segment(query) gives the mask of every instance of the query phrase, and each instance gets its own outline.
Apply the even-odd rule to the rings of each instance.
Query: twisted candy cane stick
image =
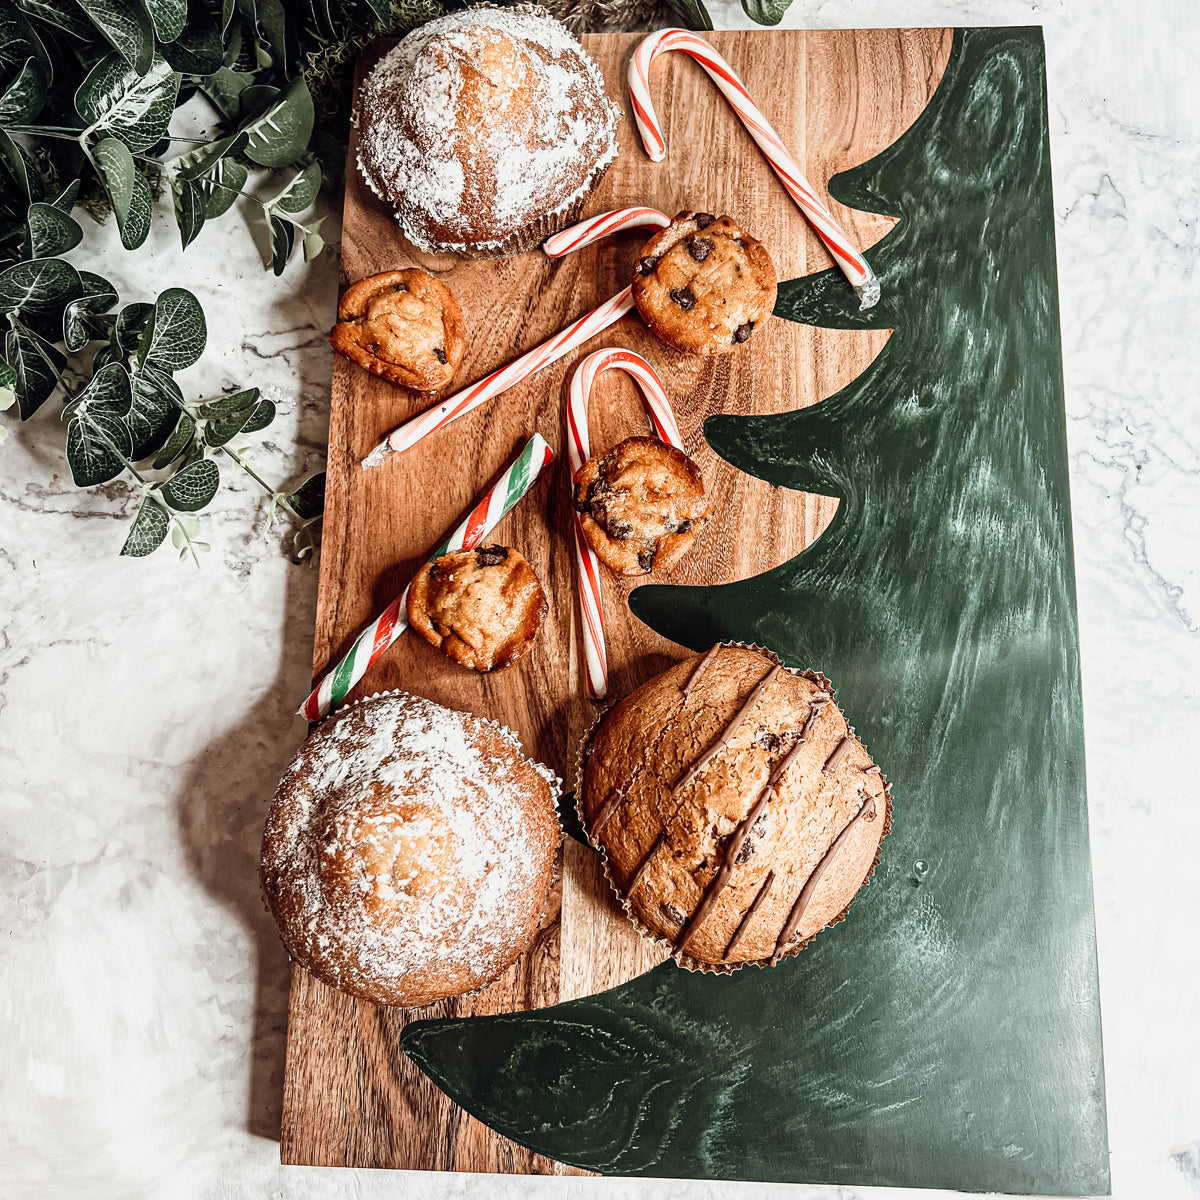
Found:
[[[514,461],[493,487],[478,500],[466,518],[429,557],[430,562],[452,551],[477,548],[500,521],[529,490],[553,457],[553,451],[540,434],[533,434]],[[310,721],[320,720],[340,703],[371,666],[407,629],[406,607],[409,588],[407,588],[358,636],[344,658],[326,674],[298,711]]]
[[[872,308],[880,298],[879,282],[869,264],[848,238],[806,180],[797,163],[726,60],[704,39],[684,29],[672,28],[652,33],[639,44],[629,64],[628,83],[636,122],[645,150],[653,162],[663,161],[667,148],[649,93],[649,67],[660,53],[678,49],[698,62],[717,85],[762,151],[791,198],[800,208],[858,295],[861,309]]]
[[[634,309],[631,290],[627,288],[591,312],[580,318],[543,343],[469,387],[458,392],[392,431],[362,462],[363,469],[378,465],[391,454],[409,449],[429,434],[495,397],[564,356]],[[666,227],[670,219],[653,209],[633,208],[598,215],[560,232],[547,241],[546,252],[556,258],[621,229],[650,224]]]
[[[618,368],[630,375],[638,386],[647,413],[659,438],[683,452],[682,436],[659,377],[645,359],[622,347],[592,352],[577,368],[570,383],[568,415],[568,452],[572,478],[590,456],[588,425],[588,404],[595,377],[605,370]],[[580,515],[575,513],[575,546],[583,628],[587,684],[590,695],[597,700],[605,698],[608,678],[598,560],[583,535]]]

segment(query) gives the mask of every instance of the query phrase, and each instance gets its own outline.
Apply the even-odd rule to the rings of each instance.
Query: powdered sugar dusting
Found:
[[[350,707],[314,732],[283,779],[267,824],[263,858],[264,884],[292,955],[335,986],[354,993],[415,1003],[476,988],[496,977],[519,953],[538,922],[558,838],[552,803],[559,782],[549,770],[523,757],[513,734],[497,725],[403,693],[389,693]]]
[[[405,235],[422,248],[499,245],[529,222],[572,206],[616,156],[615,128],[621,112],[607,97],[599,70],[564,26],[534,6],[520,5],[508,8],[477,7],[437,19],[410,34],[377,64],[364,83],[358,103],[362,128],[358,164],[372,191],[393,203]]]

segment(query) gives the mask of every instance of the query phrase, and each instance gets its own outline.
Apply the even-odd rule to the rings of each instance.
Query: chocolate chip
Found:
[[[444,633],[438,621],[431,618],[430,623],[432,630],[440,636]]]
[[[707,213],[696,213],[694,219],[699,229],[704,229],[715,222],[717,219],[713,214]]]
[[[694,237],[687,240],[686,245],[690,255],[696,262],[703,262],[714,248],[714,242],[710,239]]]
[[[619,541],[628,540],[632,532],[632,525],[615,519],[610,519],[605,522],[605,526],[606,532],[611,539]]]
[[[394,294],[400,294],[407,293],[409,290],[406,284],[402,283],[396,283],[391,289]]]
[[[446,365],[448,361],[447,355],[443,349],[439,347],[440,348],[434,348],[433,353],[441,365]]]
[[[497,565],[506,561],[509,555],[508,549],[500,545],[491,545],[493,546],[477,549],[475,552],[477,565],[483,567]]]
[[[637,264],[637,270],[640,275],[645,276],[652,274],[657,268],[659,261],[659,257],[642,257]]]
[[[780,737],[763,727],[758,733],[755,740],[762,748],[772,754],[779,749],[780,743]]]
[[[655,552],[655,548],[648,548],[638,552],[637,560],[639,566],[644,573],[650,573],[653,567]]]
[[[683,534],[689,532],[693,526],[693,522],[691,518],[688,518],[678,524],[675,530],[676,534]]]
[[[695,306],[696,300],[695,296],[689,288],[685,287],[682,288],[672,289],[669,294],[671,299],[684,311],[689,311]]]
[[[660,902],[660,907],[665,915],[676,924],[681,925],[686,921],[686,914],[669,904]]]
[[[740,344],[746,342],[750,337],[754,327],[754,322],[747,322],[737,327],[733,335],[732,340],[733,344]]]
[[[734,865],[739,866],[744,865],[756,852],[756,847],[748,839],[743,841],[742,845],[734,859]]]
[[[573,506],[575,511],[581,513],[585,513],[590,511],[590,506],[586,498],[581,496],[577,493],[573,500]]]
[[[734,244],[740,247],[744,247],[744,243],[743,239],[739,238],[734,238],[733,241]]]

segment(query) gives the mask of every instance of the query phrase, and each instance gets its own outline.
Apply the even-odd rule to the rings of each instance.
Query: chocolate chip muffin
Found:
[[[687,353],[710,355],[729,353],[749,340],[757,326],[771,314],[776,298],[776,271],[763,245],[743,231],[731,218],[682,211],[644,246],[634,268],[633,294],[639,313],[652,332],[669,345]]]
[[[338,320],[329,337],[333,348],[365,369],[393,383],[419,391],[436,391],[451,384],[465,353],[465,326],[462,311],[452,292],[445,284],[423,270],[414,268],[371,276],[348,287],[339,304]]]
[[[283,777],[266,820],[261,856],[261,880],[265,898],[291,956],[325,983],[352,995],[387,1005],[421,1006],[480,988],[500,976],[532,942],[539,929],[559,839],[555,802],[559,782],[551,771],[525,757],[514,734],[499,725],[402,692],[374,696],[344,709],[315,729]]]
[[[682,452],[655,438],[643,436],[626,439],[604,454],[588,460],[574,476],[574,503],[585,539],[602,561],[617,574],[632,576],[672,567],[688,550],[713,511],[707,501],[702,476],[696,464]]]
[[[873,869],[882,839],[890,826],[890,788],[834,700],[828,680],[816,673],[785,670],[772,655],[742,646],[718,646],[655,677],[611,709],[592,736],[584,762],[580,807],[592,843],[605,852],[610,880],[634,921],[653,937],[669,942],[677,960],[700,969],[730,969],[744,963],[773,964],[803,948],[822,928],[840,921]]]
[[[462,665],[483,673],[508,667],[529,653],[548,611],[547,599],[537,577],[527,560],[514,549],[496,545],[449,553],[424,566],[410,585],[407,603],[408,624],[428,642]]]

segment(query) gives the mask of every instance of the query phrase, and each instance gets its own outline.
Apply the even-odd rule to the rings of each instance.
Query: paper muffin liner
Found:
[[[549,767],[530,756],[525,750],[516,732],[504,724],[465,710],[451,710],[463,712],[498,732],[521,753],[548,784],[555,824],[559,834],[559,846],[555,852],[550,881],[545,894],[535,936],[505,970],[509,970],[536,942],[542,931],[549,908],[550,898],[561,876],[561,845],[565,832],[559,813],[559,803],[563,789],[563,779]],[[343,992],[367,1003],[416,1014],[431,1012],[447,1002],[467,999],[478,995],[493,985],[504,973],[468,991],[456,993],[423,1006],[392,1005],[350,992]],[[356,707],[376,699],[393,695],[427,699],[405,689],[389,689],[358,698],[343,705],[312,726],[310,733],[332,721]],[[325,986],[336,989],[305,966],[305,970]]]
[[[573,764],[577,817],[592,849],[600,856],[603,872],[611,890],[627,918],[642,938],[669,951],[669,957],[686,970],[705,974],[728,975],[748,966],[763,968],[775,965],[770,958],[716,964],[700,960],[680,950],[670,939],[646,926],[634,913],[631,903],[617,883],[606,848],[592,837],[583,809],[584,771],[595,732],[618,701],[600,710],[579,744]],[[814,933],[790,946],[779,958],[779,963],[798,954],[820,934],[843,921],[854,901],[871,880],[880,860],[883,843],[892,828],[892,795],[890,783],[880,768],[885,803],[884,824],[871,865],[858,889],[839,913]],[[845,718],[831,681],[819,670],[790,668],[773,650],[756,644],[739,641],[725,641],[717,644],[724,648],[739,648],[759,653],[791,675],[807,679],[829,694],[841,715]],[[848,733],[856,737],[854,727],[847,722]]]

